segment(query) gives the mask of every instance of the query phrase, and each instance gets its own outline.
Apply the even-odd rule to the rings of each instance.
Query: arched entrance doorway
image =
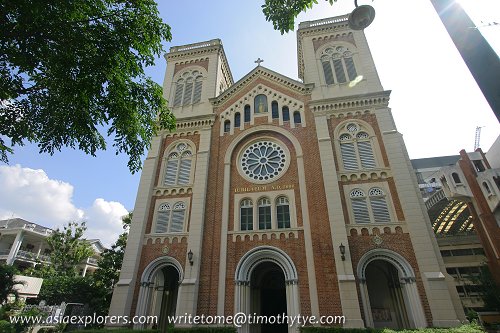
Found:
[[[178,295],[178,288],[183,277],[181,265],[176,259],[167,256],[156,259],[147,266],[142,275],[141,280],[139,294],[136,311],[136,316],[157,316],[158,320],[157,327],[161,332],[166,332],[168,321],[168,316],[172,316],[176,314]],[[144,324],[135,324],[134,329],[142,329],[146,328]]]
[[[157,271],[153,289],[152,306],[149,312],[152,315],[157,316],[158,320],[158,327],[161,332],[166,332],[166,330],[168,323],[167,317],[175,315],[177,300],[179,281],[179,275],[177,270],[172,266],[168,265],[163,267]]]
[[[287,307],[286,292],[285,277],[280,267],[276,264],[272,262],[262,262],[256,266],[252,273],[250,286],[251,288],[251,312],[269,319],[271,318],[275,319],[287,314]],[[251,332],[270,333],[287,333],[287,325],[274,322],[269,322],[258,325],[251,326]]]
[[[400,255],[392,251],[384,249],[376,249],[366,253],[360,260],[357,271],[360,284],[360,289],[365,317],[365,324],[369,327],[388,327],[397,329],[408,328],[421,328],[427,326],[425,317],[416,284],[416,279],[413,270],[407,261]]]
[[[370,303],[374,327],[386,327],[396,329],[400,329],[409,327],[407,312],[397,270],[390,262],[382,260],[374,260],[368,264],[365,271],[366,277],[366,281]]]
[[[269,246],[260,246],[249,251],[241,258],[236,268],[235,277],[236,286],[235,295],[235,313],[257,314],[265,316],[276,316],[284,313],[291,317],[300,314],[297,271],[290,257],[283,251],[277,248]],[[246,324],[237,330],[244,333],[287,332],[296,332],[297,328],[286,325],[250,325]]]

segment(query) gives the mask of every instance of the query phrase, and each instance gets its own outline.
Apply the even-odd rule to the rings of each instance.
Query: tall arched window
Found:
[[[250,116],[251,118],[250,109],[250,105],[246,104],[248,105],[245,105],[244,110],[244,122],[250,122]]]
[[[385,193],[379,188],[374,187],[369,190],[370,205],[375,223],[379,223],[390,222],[391,220],[386,201],[385,197]]]
[[[351,201],[354,218],[355,223],[370,223],[370,217],[366,201],[366,196],[364,192],[360,189],[353,189],[350,194]]]
[[[327,47],[322,53],[321,57],[321,61],[324,74],[325,82],[328,85],[336,83],[343,83],[354,80],[357,76],[357,73],[353,59],[353,55],[349,48],[344,46]]]
[[[267,103],[267,96],[263,94],[258,94],[254,99],[254,113],[266,113],[268,108]]]
[[[349,123],[344,126],[339,137],[340,149],[344,170],[371,169],[375,168],[377,166],[373,152],[371,140],[369,134],[361,128],[361,126],[355,123]]]
[[[184,232],[184,223],[186,206],[184,202],[176,202],[172,207],[170,203],[165,203],[161,204],[158,210],[155,231],[155,233],[163,233]]]
[[[296,124],[300,124],[301,122],[301,115],[299,111],[294,111],[293,116],[295,125]]]
[[[252,200],[248,199],[245,199],[241,201],[240,206],[240,230],[244,231],[247,230],[253,230],[253,204]]]
[[[225,120],[224,123],[224,132],[226,133],[230,132],[230,129],[231,125],[230,120]]]
[[[236,112],[234,116],[234,124],[235,128],[240,128],[241,124],[241,114],[238,112]]]
[[[192,155],[191,148],[185,143],[181,142],[175,146],[168,155],[166,165],[166,169],[164,181],[164,185],[168,186],[181,185],[185,185],[190,182],[190,178],[192,159]]]
[[[271,104],[272,112],[272,118],[274,119],[278,119],[279,117],[279,112],[278,103],[275,101],[274,100]]]
[[[187,105],[201,102],[202,82],[203,78],[200,72],[196,70],[192,71],[188,71],[182,74],[180,78],[177,80],[173,86],[175,87],[174,98],[173,106],[175,107],[183,105]]]
[[[284,228],[290,228],[290,216],[289,201],[287,197],[281,196],[276,199],[276,206],[277,222],[277,226],[279,229]]]
[[[261,198],[258,202],[258,216],[259,230],[271,229],[271,203],[269,199],[267,198]]]
[[[289,121],[290,119],[289,109],[288,106],[283,106],[282,109],[282,117],[283,121]]]

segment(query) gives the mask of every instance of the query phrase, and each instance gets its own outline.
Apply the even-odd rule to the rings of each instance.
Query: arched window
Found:
[[[369,190],[369,195],[371,208],[374,220],[377,223],[381,223],[390,222],[391,220],[386,201],[385,197],[385,193],[379,188],[374,187]]]
[[[186,143],[180,142],[182,143],[177,144],[173,150],[168,154],[166,165],[166,169],[164,181],[164,185],[169,186],[180,185],[184,185],[190,183],[190,178],[192,159],[192,153],[190,147]]]
[[[288,106],[283,106],[282,109],[282,115],[283,121],[289,121],[290,119],[289,110]]]
[[[261,198],[258,202],[258,216],[259,230],[271,229],[271,203],[269,199],[267,198]]]
[[[459,173],[453,172],[452,175],[453,180],[455,183],[456,184],[460,184],[462,183],[458,174]]]
[[[287,198],[283,196],[277,198],[276,201],[277,227],[280,229],[285,228],[290,228],[290,215],[289,202],[288,198]]]
[[[250,116],[251,118],[250,109],[250,105],[246,104],[248,105],[245,105],[244,110],[244,122],[250,122]]]
[[[241,124],[241,114],[238,112],[236,112],[234,116],[234,124],[235,128],[240,128]]]
[[[350,196],[354,218],[355,223],[368,223],[372,222],[377,223],[386,223],[391,222],[391,218],[389,212],[386,200],[386,196],[382,189],[374,187],[368,191],[369,207],[367,203],[367,198],[364,191],[358,188],[355,189],[350,192]]]
[[[324,74],[325,82],[328,85],[336,83],[343,83],[354,80],[357,76],[357,73],[353,59],[353,55],[348,47],[340,46],[326,48],[322,53],[321,57],[321,61]]]
[[[230,129],[231,125],[230,120],[225,120],[224,125],[224,132],[226,133],[230,132]]]
[[[240,230],[244,231],[247,230],[253,230],[253,204],[252,200],[248,199],[245,199],[241,201],[240,206]]]
[[[267,96],[263,94],[258,94],[254,99],[254,113],[266,113],[267,111]]]
[[[355,123],[348,123],[342,130],[339,136],[340,148],[344,170],[356,170],[360,168],[367,169],[377,168],[372,148],[372,145],[369,134],[361,129],[359,125]]]
[[[353,189],[350,194],[351,201],[354,218],[355,223],[370,223],[370,217],[366,201],[366,196],[364,192],[360,189]]]
[[[300,124],[301,122],[301,116],[299,111],[295,111],[293,114],[294,122],[296,124]]]
[[[191,72],[188,71],[182,74],[181,76],[174,85],[175,89],[173,106],[175,107],[183,105],[187,105],[201,102],[202,82],[203,78],[200,72],[195,70]]]
[[[184,202],[177,202],[172,207],[170,203],[165,203],[161,204],[158,210],[156,225],[155,229],[155,233],[165,233],[184,232],[184,223],[186,206]]]
[[[271,104],[272,112],[272,118],[274,119],[278,119],[279,117],[278,103],[275,101],[274,100]]]

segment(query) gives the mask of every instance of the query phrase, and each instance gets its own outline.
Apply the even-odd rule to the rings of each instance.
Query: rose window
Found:
[[[286,155],[284,149],[277,143],[269,141],[260,141],[252,144],[245,149],[240,158],[240,167],[245,176],[252,180],[264,182],[273,180],[280,176],[284,171],[286,167]]]

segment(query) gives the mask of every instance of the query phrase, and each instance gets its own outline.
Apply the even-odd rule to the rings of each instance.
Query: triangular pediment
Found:
[[[210,99],[212,106],[224,108],[228,105],[233,103],[244,94],[253,89],[259,85],[263,85],[267,87],[278,89],[285,94],[300,95],[309,95],[315,84],[305,84],[299,81],[290,78],[262,66],[258,66],[227,89],[217,97]]]

